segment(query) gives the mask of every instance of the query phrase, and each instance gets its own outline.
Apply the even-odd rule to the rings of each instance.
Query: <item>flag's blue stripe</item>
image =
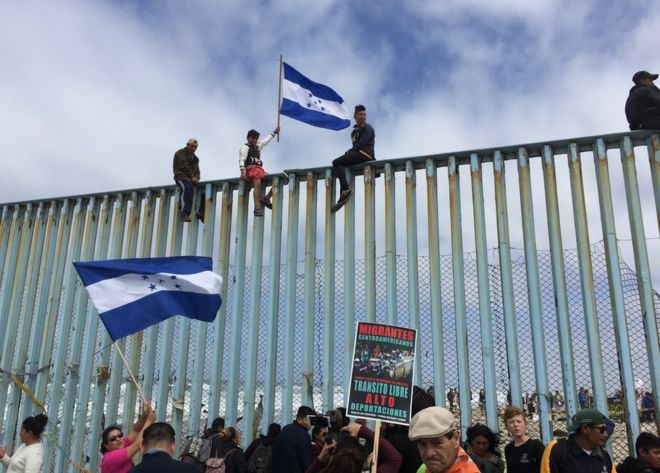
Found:
[[[325,85],[310,80],[295,69],[286,63],[283,63],[284,71],[284,77],[285,79],[298,84],[302,87],[310,91],[314,95],[319,98],[336,102],[343,103],[343,98],[331,88]]]
[[[335,130],[340,130],[349,127],[351,123],[350,120],[337,117],[333,115],[323,113],[315,110],[311,110],[302,106],[298,103],[285,98],[282,102],[281,110],[281,114],[300,121],[319,127]]]
[[[221,299],[219,295],[204,294],[176,291],[160,291],[139,300],[104,313],[99,315],[113,341],[161,322],[175,315],[180,315],[207,322],[213,322],[221,304]]]
[[[208,257],[186,256],[182,257],[146,258],[123,259],[74,263],[82,281],[86,287],[99,281],[131,273],[144,274],[168,273],[179,274],[193,274],[212,269],[212,260]]]

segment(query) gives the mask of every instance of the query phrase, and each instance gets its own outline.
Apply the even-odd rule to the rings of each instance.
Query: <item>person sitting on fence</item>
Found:
[[[279,132],[280,128],[279,126],[262,141],[259,141],[259,132],[253,129],[249,130],[247,134],[247,142],[240,147],[239,154],[239,158],[240,178],[247,181],[251,182],[254,188],[254,192],[253,196],[254,202],[254,216],[263,216],[263,210],[262,205],[270,209],[272,205],[270,200],[272,196],[272,187],[265,197],[261,197],[261,191],[262,181],[266,175],[261,157],[261,151]]]
[[[423,462],[416,473],[479,473],[478,467],[470,457],[460,446],[460,432],[458,423],[450,411],[441,407],[429,407],[417,413],[411,420],[409,428],[409,438],[416,443],[418,449]]]
[[[100,473],[126,473],[134,466],[133,458],[140,450],[142,443],[142,439],[144,430],[155,421],[155,413],[152,409],[149,403],[143,403],[141,413],[131,432],[125,436],[120,426],[114,425],[107,427],[102,433],[102,438],[100,450],[103,455],[100,464]]]
[[[186,147],[180,149],[175,153],[173,161],[173,168],[174,180],[181,194],[180,209],[182,221],[187,222],[191,221],[191,213],[194,191],[194,187],[199,183],[200,177],[199,159],[195,153],[198,147],[198,140],[194,138],[190,138],[187,142]],[[204,218],[204,203],[202,198],[197,215],[202,222]]]
[[[480,470],[484,473],[500,473],[504,471],[504,466],[497,448],[498,440],[496,434],[489,429],[486,425],[480,424],[475,424],[467,429],[466,451],[476,463],[484,462],[482,467],[480,464]]]
[[[631,130],[645,129],[660,130],[660,89],[654,85],[654,80],[658,79],[658,74],[652,74],[646,71],[639,71],[633,75],[632,79],[635,85],[631,89],[625,105],[625,112]]]
[[[510,473],[539,473],[541,466],[541,462],[544,450],[544,445],[540,440],[530,438],[527,434],[527,420],[522,409],[515,406],[508,406],[505,410],[503,416],[505,427],[512,437],[511,442],[506,445],[504,450],[507,470]]]
[[[130,473],[199,473],[199,468],[195,465],[191,463],[183,463],[172,458],[176,449],[175,438],[176,436],[173,428],[170,424],[162,422],[158,422],[152,424],[144,430],[141,450],[143,454],[142,462],[130,469]]]
[[[340,192],[337,203],[332,206],[332,212],[338,211],[349,199],[352,191],[347,180],[345,167],[370,161],[375,159],[375,153],[374,149],[375,141],[375,132],[372,126],[366,122],[366,109],[364,105],[356,105],[354,113],[355,124],[351,136],[353,146],[341,156],[335,159],[332,163],[336,177],[340,180]]]
[[[41,441],[41,437],[49,418],[43,414],[39,414],[26,418],[21,425],[20,436],[22,444],[18,447],[12,456],[7,454],[4,446],[0,446],[0,463],[6,467],[8,473],[39,473],[42,467],[44,458],[44,449]]]
[[[616,467],[618,473],[660,473],[660,438],[652,433],[642,432],[638,437],[635,444],[635,448],[638,458],[632,457],[628,457]]]

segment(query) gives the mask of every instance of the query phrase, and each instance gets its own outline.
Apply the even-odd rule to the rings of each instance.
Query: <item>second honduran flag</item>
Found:
[[[281,114],[312,125],[328,129],[339,130],[349,127],[351,123],[349,117],[348,111],[343,104],[343,98],[330,87],[311,80],[286,63],[283,63],[282,92]]]
[[[124,259],[73,263],[112,340],[116,340],[177,315],[208,322],[213,322],[221,304],[220,291],[222,278],[212,271],[212,260],[207,257],[178,257]]]

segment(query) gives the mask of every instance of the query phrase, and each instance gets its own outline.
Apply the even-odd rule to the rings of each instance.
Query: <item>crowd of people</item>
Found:
[[[436,406],[432,392],[413,386],[410,426],[381,422],[378,453],[374,460],[373,448],[377,434],[361,420],[350,421],[342,407],[319,416],[311,407],[301,405],[294,420],[283,427],[276,423],[269,425],[266,435],[260,435],[243,451],[240,430],[226,426],[223,418],[216,418],[208,429],[182,447],[176,460],[176,433],[170,424],[156,421],[156,415],[149,403],[142,403],[140,415],[126,435],[120,425],[110,425],[103,430],[100,441],[101,460],[98,473],[145,473],[158,472],[207,473],[357,473],[368,471],[375,460],[377,473],[615,473],[660,473],[660,437],[647,432],[640,434],[635,443],[635,453],[615,467],[606,447],[616,424],[604,414],[591,407],[579,408],[568,427],[568,432],[556,431],[547,446],[528,435],[528,413],[521,407],[508,405],[501,414],[504,428],[510,439],[501,452],[499,434],[480,422],[465,429],[466,439],[461,443],[461,430],[453,411]],[[38,473],[42,469],[44,454],[41,438],[48,421],[44,414],[23,420],[20,433],[22,443],[11,456],[0,445],[0,461],[10,473]],[[453,387],[448,394],[454,395]]]

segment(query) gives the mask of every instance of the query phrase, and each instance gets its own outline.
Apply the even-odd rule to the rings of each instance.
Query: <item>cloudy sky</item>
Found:
[[[660,12],[653,1],[475,0],[346,2],[337,0],[237,1],[79,1],[39,2],[27,0],[0,4],[0,58],[4,72],[0,77],[0,146],[4,153],[1,202],[170,184],[172,155],[191,135],[199,138],[203,180],[237,176],[237,151],[249,127],[266,132],[275,127],[279,54],[307,76],[335,87],[350,107],[363,102],[378,133],[378,158],[399,157],[622,131],[628,129],[622,111],[633,71],[657,67]],[[347,133],[318,129],[283,118],[281,142],[268,151],[269,170],[322,166],[346,149]]]
[[[250,127],[267,133],[276,125],[279,55],[311,79],[328,84],[342,95],[349,110],[357,103],[367,104],[369,121],[376,129],[378,159],[421,155],[627,131],[623,108],[634,72],[644,68],[658,73],[660,10],[652,0],[529,0],[442,0],[349,2],[338,0],[288,0],[284,2],[244,0],[79,1],[39,2],[0,2],[0,127],[0,147],[4,155],[0,203],[172,184],[171,157],[192,136],[198,138],[203,181],[237,177],[237,151]],[[316,128],[282,117],[282,140],[268,147],[265,164],[269,171],[325,166],[348,147],[348,130],[338,132]],[[647,166],[639,174],[651,253],[660,249]],[[587,192],[593,242],[601,240],[595,192]],[[489,229],[494,229],[492,179],[485,190]],[[629,238],[624,199],[614,199],[621,211],[620,237]],[[521,228],[512,228],[512,241],[520,243]],[[489,230],[489,248],[496,246],[496,232]],[[516,202],[510,202],[511,219],[516,222]],[[570,192],[560,196],[570,209]],[[541,212],[536,218],[543,227],[545,218]]]

